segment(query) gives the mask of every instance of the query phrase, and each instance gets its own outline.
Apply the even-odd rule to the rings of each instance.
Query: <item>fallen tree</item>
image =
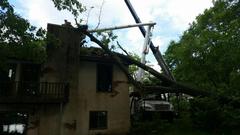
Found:
[[[126,75],[131,83],[138,89],[141,94],[148,92],[159,92],[164,90],[165,92],[174,93],[184,93],[193,96],[209,96],[214,94],[209,92],[209,91],[193,88],[184,84],[179,83],[174,80],[171,79],[164,75],[163,75],[152,68],[141,63],[128,56],[123,55],[118,53],[113,52],[99,40],[91,34],[85,30],[79,30],[89,37],[91,41],[95,42],[97,44],[107,53],[115,60],[117,64],[120,68]],[[145,87],[139,82],[135,81],[128,71],[128,69],[122,64],[121,60],[127,61],[128,63],[133,64],[143,69],[153,75],[157,78],[170,84],[169,87],[157,86],[149,86]]]
[[[149,92],[159,93],[163,92],[172,93],[184,93],[192,96],[205,97],[209,97],[217,100],[220,104],[220,105],[229,104],[235,108],[240,108],[240,104],[238,100],[235,100],[230,97],[218,93],[214,93],[209,91],[196,88],[174,81],[163,75],[152,68],[147,66],[146,65],[139,62],[130,57],[117,53],[113,52],[107,48],[104,44],[91,34],[85,30],[85,31],[81,29],[80,32],[82,32],[89,37],[91,41],[95,42],[97,44],[107,53],[115,60],[117,64],[124,73],[125,73],[129,80],[129,82],[133,84],[138,90],[137,92],[141,95],[142,95]],[[128,71],[128,69],[123,65],[122,60],[126,61],[132,64],[134,64],[141,68],[150,73],[160,80],[167,82],[169,85],[168,87],[162,86],[144,86],[139,82],[135,81]]]

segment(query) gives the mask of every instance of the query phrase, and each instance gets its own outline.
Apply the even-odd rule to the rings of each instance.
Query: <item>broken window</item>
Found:
[[[89,129],[106,129],[107,127],[107,111],[90,111],[89,125]]]
[[[113,69],[113,65],[111,64],[97,64],[97,91],[107,92],[111,92],[112,90],[112,85]]]

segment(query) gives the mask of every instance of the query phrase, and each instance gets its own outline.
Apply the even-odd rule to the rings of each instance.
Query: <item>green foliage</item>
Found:
[[[116,49],[116,44],[117,40],[116,42],[117,36],[111,31],[103,31],[105,32],[100,31],[95,34],[100,41],[111,50],[112,50],[112,51]]]
[[[160,82],[163,82],[154,76],[152,76],[148,74],[150,76],[145,77],[143,81],[144,86],[145,85],[150,85],[148,86],[152,85],[155,86],[158,85],[162,85],[160,86],[164,85]]]
[[[130,131],[130,135],[212,135],[212,133],[211,133],[197,129],[192,126],[192,122],[188,114],[186,113],[182,113],[181,118],[174,120],[174,122],[173,123],[169,123],[169,122],[160,118],[159,119],[159,115],[154,115],[152,120],[151,121],[135,122],[133,124]]]
[[[238,129],[240,125],[240,119],[239,112],[240,114],[240,109],[235,108],[229,104],[219,105],[219,101],[217,99],[204,97],[206,98],[195,98],[191,100],[190,105],[191,111],[191,115],[193,122],[195,126],[204,130],[213,131],[218,133],[222,133],[235,134],[235,132],[239,132],[240,130]]]
[[[31,60],[37,62],[42,62],[46,59],[45,46],[45,39],[46,31],[40,28],[41,29],[36,30],[36,27],[32,26],[28,21],[24,19],[20,16],[15,13],[13,8],[9,3],[7,0],[3,0],[1,1],[0,2],[0,53],[0,60],[1,58],[0,66],[4,65],[6,59],[11,58],[26,60]]]
[[[177,96],[172,96],[170,97],[170,101],[173,105],[175,109],[176,110],[181,113],[184,112],[188,112],[190,109],[190,104],[189,99],[181,95],[180,94],[179,100]]]
[[[81,3],[77,0],[52,0],[55,6],[58,10],[66,10],[70,11],[74,16],[76,20],[77,19],[81,13],[85,11],[86,10],[85,6],[81,5],[83,4]]]
[[[136,73],[138,69],[139,68],[135,65],[130,65],[129,68],[129,73],[135,78]],[[140,61],[140,55],[139,57],[136,53],[132,52],[133,53],[128,53],[129,56],[134,59],[138,61]]]
[[[170,126],[170,123],[166,121],[161,119],[159,115],[153,115],[154,119],[151,121],[138,121],[134,122],[130,130],[130,135],[161,135],[165,133]]]
[[[222,119],[221,109],[219,105],[216,101],[216,100],[209,98],[194,98],[196,99],[192,99],[191,104],[191,110],[192,114],[191,116],[193,120],[194,124],[201,128],[209,130],[215,129],[221,127]]]
[[[234,85],[234,89],[239,89],[240,87],[235,84],[240,81],[239,78],[239,73],[240,63],[238,62],[240,59],[240,9],[239,2],[237,3],[221,1],[216,1],[214,7],[211,8],[205,11],[204,14],[198,16],[196,22],[194,22],[187,31],[185,31],[179,42],[171,42],[165,56],[166,60],[174,74],[177,80],[187,82],[191,82],[203,88],[210,90],[232,90]]]
[[[239,117],[240,118],[239,110],[234,107],[239,104],[240,92],[240,84],[239,86],[240,78],[240,29],[240,2],[237,0],[225,0],[227,1],[216,0],[213,7],[207,10],[196,18],[196,22],[192,23],[189,29],[185,31],[179,42],[172,41],[166,52],[165,57],[168,64],[177,80],[190,83],[209,91],[216,92],[216,97],[206,98],[194,98],[191,103],[192,117],[195,124],[198,127],[209,130],[216,130],[216,132],[222,133],[227,132],[231,134],[231,130],[237,129],[240,125]],[[220,99],[224,96],[232,100],[231,102]]]

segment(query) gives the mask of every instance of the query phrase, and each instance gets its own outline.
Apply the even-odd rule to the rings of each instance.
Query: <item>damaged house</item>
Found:
[[[108,134],[115,135],[119,134],[123,135],[128,133],[130,125],[129,90],[128,80],[126,76],[111,57],[99,49],[93,48],[85,48],[81,47],[81,42],[86,37],[74,28],[58,25],[48,24],[48,33],[52,34],[60,40],[60,45],[56,47],[49,45],[47,48],[48,58],[46,62],[40,65],[25,61],[13,60],[8,61],[11,66],[8,74],[2,74],[0,90],[0,114],[7,114],[10,112],[18,112],[19,114],[24,114],[25,120],[24,134],[29,135],[83,135]],[[1,120],[1,125],[8,124],[6,120]],[[123,62],[127,68],[128,63]]]

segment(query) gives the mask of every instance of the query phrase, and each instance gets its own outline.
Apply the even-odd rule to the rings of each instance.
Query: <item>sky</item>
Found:
[[[152,22],[156,22],[152,35],[152,41],[155,46],[159,46],[160,51],[164,54],[171,40],[178,41],[182,34],[189,26],[195,19],[198,15],[204,12],[204,10],[209,8],[214,5],[212,5],[212,0],[130,0],[139,17],[143,23]],[[96,28],[100,15],[100,23],[99,28],[117,26],[123,25],[136,24],[128,9],[124,1],[125,0],[79,0],[88,10],[80,16],[86,22],[82,22],[88,25],[90,30]],[[46,28],[47,23],[63,24],[65,19],[66,19],[74,24],[73,17],[69,12],[65,11],[58,11],[51,0],[9,0],[11,4],[15,7],[16,12],[24,18],[28,19],[30,23],[38,27]],[[118,37],[118,41],[124,48],[130,52],[134,52],[140,55],[142,51],[142,47],[144,42],[144,38],[141,34],[138,28],[132,28],[130,29],[125,29],[113,31]],[[153,56],[151,53],[147,56],[147,60],[150,61],[154,65],[156,65],[156,60],[155,62]],[[100,12],[101,5],[103,5],[101,15]]]

